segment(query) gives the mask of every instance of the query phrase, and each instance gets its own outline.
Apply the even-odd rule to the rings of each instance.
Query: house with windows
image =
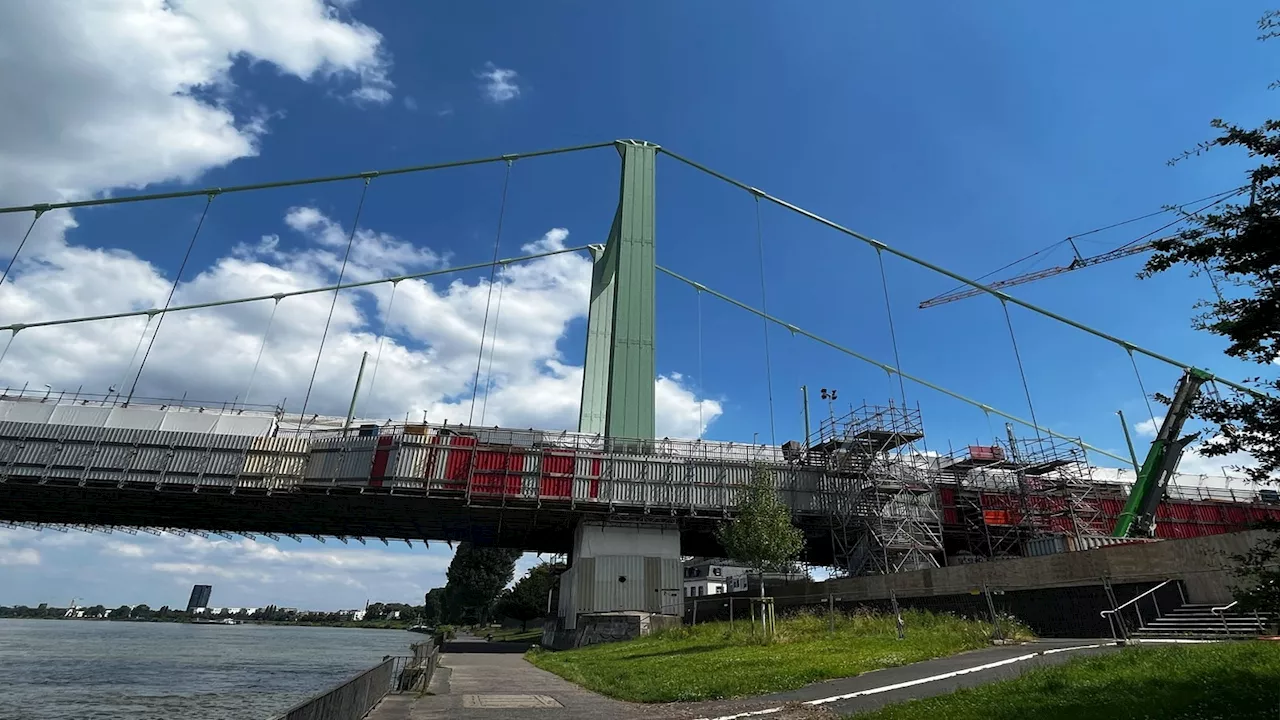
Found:
[[[749,583],[748,576],[751,571],[746,565],[722,558],[692,558],[684,561],[684,597],[689,598],[746,591]],[[803,580],[808,578],[805,573],[765,573],[765,582]]]

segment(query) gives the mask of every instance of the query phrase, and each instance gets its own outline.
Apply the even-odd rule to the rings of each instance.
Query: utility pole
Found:
[[[807,385],[801,385],[802,395],[802,399],[804,419],[805,441],[806,445],[810,442],[810,418]]]
[[[343,428],[343,435],[346,435],[352,423],[356,408],[357,400],[368,356],[367,351],[362,354],[362,358],[359,369],[349,408]]]

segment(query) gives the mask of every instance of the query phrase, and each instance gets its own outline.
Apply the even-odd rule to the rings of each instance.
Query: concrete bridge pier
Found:
[[[575,647],[638,637],[654,629],[680,623],[683,610],[683,576],[680,549],[680,532],[676,524],[663,522],[605,523],[583,521],[575,530],[569,569],[560,576],[559,606],[555,617],[548,620],[544,632],[543,644],[558,648]]]

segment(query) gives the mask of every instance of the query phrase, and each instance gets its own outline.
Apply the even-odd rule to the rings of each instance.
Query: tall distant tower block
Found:
[[[211,597],[212,585],[194,585],[186,609],[187,613],[193,613],[196,608],[203,608],[207,607]]]

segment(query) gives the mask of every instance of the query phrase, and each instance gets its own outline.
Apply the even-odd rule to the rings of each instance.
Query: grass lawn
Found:
[[[1082,720],[1095,717],[1116,720],[1274,719],[1280,716],[1280,642],[1253,641],[1200,645],[1133,647],[1105,656],[1078,659],[1061,666],[1035,670],[1015,679],[958,691],[953,694],[890,706],[877,711],[853,716],[860,720]]]
[[[988,645],[991,626],[946,615],[904,612],[908,638],[899,642],[892,617],[866,615],[838,616],[835,634],[830,634],[826,615],[804,615],[778,620],[777,639],[767,645],[750,636],[747,622],[715,623],[680,627],[636,640],[558,652],[534,650],[527,656],[533,664],[609,697],[638,702],[690,701],[748,696],[797,688],[815,682],[947,655]],[[1031,637],[1025,629],[1018,630],[1022,637]]]

